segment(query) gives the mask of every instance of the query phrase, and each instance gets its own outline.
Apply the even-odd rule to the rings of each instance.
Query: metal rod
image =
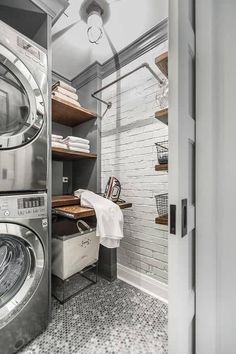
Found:
[[[101,88],[93,93],[91,96],[94,98],[107,106],[107,110],[106,111],[112,107],[112,102],[108,102],[96,96],[99,93],[113,85],[118,82],[134,73],[139,70],[143,68],[144,68],[148,69],[155,78],[156,78],[160,85],[164,84],[163,83],[163,79],[162,81],[153,69],[152,69],[148,63],[143,63],[143,64],[134,69],[126,74],[120,77],[106,85]]]

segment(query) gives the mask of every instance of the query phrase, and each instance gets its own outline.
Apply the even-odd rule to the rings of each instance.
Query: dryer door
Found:
[[[17,148],[30,142],[38,135],[44,123],[45,108],[42,94],[37,83],[28,69],[20,59],[12,52],[0,43],[0,149],[8,149]]]
[[[5,326],[22,308],[29,300],[39,284],[45,265],[45,257],[43,247],[38,236],[26,227],[11,223],[0,223],[0,328]]]

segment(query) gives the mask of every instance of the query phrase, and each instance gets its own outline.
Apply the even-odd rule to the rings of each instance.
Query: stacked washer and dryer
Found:
[[[48,79],[47,56],[46,51],[4,23],[0,21],[0,353],[11,354],[18,350],[46,328],[49,317],[50,300],[49,287],[49,245],[47,196],[48,186],[48,123]]]

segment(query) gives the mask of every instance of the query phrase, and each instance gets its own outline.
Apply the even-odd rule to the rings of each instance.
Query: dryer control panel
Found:
[[[37,68],[47,72],[47,57],[46,50],[39,46],[35,43],[9,26],[5,22],[0,21],[0,41],[8,48],[19,55],[24,56],[24,58],[28,58]]]
[[[20,218],[24,217],[32,219],[38,218],[47,217],[47,197],[46,193],[42,193],[38,194],[17,195],[9,196],[0,196],[0,218]]]

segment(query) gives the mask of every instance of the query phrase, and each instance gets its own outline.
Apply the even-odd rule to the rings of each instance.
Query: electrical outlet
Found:
[[[68,183],[69,182],[69,178],[67,177],[63,177],[62,180],[63,183]]]

